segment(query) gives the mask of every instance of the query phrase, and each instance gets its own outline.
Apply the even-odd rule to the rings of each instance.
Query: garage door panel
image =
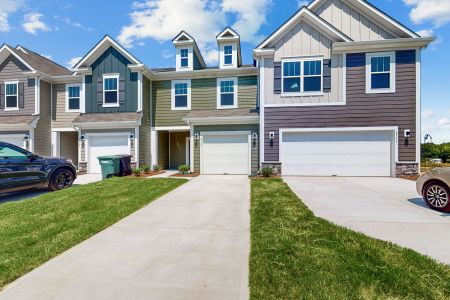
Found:
[[[283,174],[288,175],[337,176],[390,176],[391,170],[391,134],[388,132],[380,132],[339,132],[327,133],[317,132],[313,133],[295,132],[283,134],[281,153],[280,152],[283,168]]]
[[[124,135],[104,136],[93,136],[89,137],[89,160],[88,165],[89,173],[101,173],[101,168],[97,158],[100,156],[113,155],[126,154],[130,154],[130,150],[128,144],[128,134]]]
[[[23,148],[24,144],[24,136],[26,135],[21,136],[5,135],[0,135],[0,141],[12,144],[19,147]]]

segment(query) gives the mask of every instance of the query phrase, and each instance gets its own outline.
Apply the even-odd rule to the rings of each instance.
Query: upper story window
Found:
[[[295,94],[302,95],[321,94],[322,92],[323,81],[322,66],[323,62],[322,59],[308,59],[306,60],[284,60],[282,66],[282,88],[283,94]]]
[[[238,108],[237,87],[237,78],[218,78],[217,91],[217,108],[219,109],[234,108]]]
[[[225,45],[224,48],[224,65],[232,65],[233,63],[233,46],[231,45]]]
[[[119,106],[119,94],[118,90],[119,82],[119,76],[118,74],[116,75],[103,75],[103,106],[106,107],[115,107]]]
[[[18,82],[5,82],[5,110],[17,110],[19,109],[18,104]]]
[[[384,53],[371,53],[366,55],[366,93],[395,93],[395,52],[386,52]]]
[[[71,85],[66,85],[66,111],[69,112],[78,112],[80,111],[81,101],[81,85],[77,84],[73,84]]]
[[[180,65],[182,68],[186,68],[189,67],[189,50],[186,48],[182,48],[184,49],[180,49]]]
[[[172,110],[190,110],[191,108],[191,84],[190,80],[175,80],[173,81],[172,82],[172,99],[171,104]]]

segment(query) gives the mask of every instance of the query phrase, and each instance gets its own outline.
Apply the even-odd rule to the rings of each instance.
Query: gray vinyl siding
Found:
[[[194,126],[194,133],[198,133],[212,131],[250,131],[259,135],[259,125],[243,125],[222,125]],[[251,170],[252,174],[256,174],[259,169],[259,141],[252,141],[251,150]],[[194,172],[200,172],[200,144],[197,140],[194,143]]]
[[[127,65],[132,63],[116,50],[112,47],[110,47],[91,65],[92,69],[92,75],[85,76],[86,98],[86,113],[103,113],[126,112],[133,112],[137,111],[137,94],[138,78],[137,73],[131,71],[127,66]],[[101,77],[105,74],[109,74],[114,73],[119,74],[125,78],[125,103],[120,105],[119,107],[104,107],[97,102],[97,78]]]
[[[416,128],[416,75],[415,50],[409,51],[398,51],[396,55],[396,93],[388,94],[366,94],[365,75],[365,53],[351,54],[347,55],[347,101],[346,105],[340,106],[281,107],[265,108],[264,120],[265,132],[265,154],[264,161],[279,161],[279,128],[286,128],[360,127],[383,126],[399,126],[399,161],[416,161],[416,139],[417,135]],[[413,137],[409,139],[409,145],[405,145],[405,139],[402,134],[405,129],[410,129]],[[270,132],[276,132],[275,138],[272,145],[268,137]]]
[[[51,84],[45,81],[41,80],[40,83],[40,117],[35,130],[34,151],[37,154],[43,156],[51,156]]]
[[[200,61],[198,57],[194,51],[193,56],[193,69],[196,70],[202,69],[202,67],[200,63]]]
[[[24,83],[24,108],[22,108],[18,111],[8,111],[0,110],[0,115],[30,115],[35,113],[35,80],[29,78],[23,74],[23,72],[30,71],[25,65],[12,55],[9,55],[4,62],[0,64],[0,84],[4,84],[5,81],[18,81]]]
[[[53,84],[52,89],[52,95],[53,99],[52,104],[52,128],[72,128],[72,121],[81,114],[77,112],[66,112],[66,84]]]
[[[165,81],[156,81],[152,83],[153,111],[152,109],[153,126],[187,126],[186,122],[181,119],[191,112],[188,110],[171,111],[171,81],[167,80]],[[202,79],[191,79],[191,110],[215,110],[217,107],[217,78],[206,78]],[[245,76],[243,77],[238,77],[238,108],[255,108],[257,105],[257,80],[256,76]]]
[[[379,24],[369,18],[353,7],[340,0],[327,0],[315,10],[318,15],[351,38],[356,41],[381,40],[397,38],[393,34],[389,33],[387,29],[383,28],[382,24]]]
[[[139,155],[140,165],[145,165],[150,166],[151,162],[150,145],[151,147],[150,134],[150,90],[150,80],[144,76],[143,79],[143,116],[141,120],[141,125],[139,128],[139,145],[140,143]]]

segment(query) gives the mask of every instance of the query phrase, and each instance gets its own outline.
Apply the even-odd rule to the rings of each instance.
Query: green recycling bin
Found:
[[[114,155],[112,156],[102,156],[98,157],[102,172],[102,180],[109,178],[113,176],[117,176],[120,172],[120,156],[116,156]]]

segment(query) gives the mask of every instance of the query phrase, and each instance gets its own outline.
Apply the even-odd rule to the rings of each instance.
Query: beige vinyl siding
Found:
[[[52,91],[53,100],[52,103],[52,128],[72,128],[72,121],[81,113],[75,112],[66,112],[66,84],[53,84]]]
[[[194,132],[199,134],[206,131],[250,131],[259,135],[259,126],[255,124],[256,125],[226,125],[194,126]],[[253,141],[252,139],[251,152],[251,170],[252,174],[256,174],[259,169],[259,140]],[[194,172],[200,172],[200,142],[195,140],[194,145]]]
[[[150,166],[151,162],[150,145],[150,128],[151,124],[150,117],[150,80],[144,76],[143,79],[143,116],[141,120],[141,125],[139,128],[139,156],[140,166],[145,165]]]
[[[182,119],[190,112],[189,110],[175,111],[171,111],[171,81],[156,81],[152,83],[153,113],[152,111],[154,126],[188,126]],[[217,107],[217,78],[206,78],[202,79],[191,79],[191,110],[215,110]],[[256,107],[257,99],[257,81],[256,76],[244,76],[238,78],[238,108],[252,108]]]
[[[34,152],[39,155],[44,156],[51,156],[51,84],[45,81],[41,80],[40,83],[40,117],[36,128],[34,132],[35,137],[34,140]]]
[[[11,55],[0,65],[0,84],[4,84],[5,81],[18,81],[24,83],[24,107],[18,111],[8,111],[0,110],[0,115],[30,115],[35,113],[35,80],[29,78],[22,73],[30,70],[23,64],[17,58]]]
[[[60,132],[60,156],[63,157],[71,159],[74,163],[76,165],[78,165],[78,133],[76,132]]]
[[[327,0],[322,5],[317,8],[315,12],[321,17],[338,29],[356,41],[381,40],[392,39],[396,37],[381,26],[382,25],[375,22],[367,16],[365,16],[352,6],[341,0]]]

